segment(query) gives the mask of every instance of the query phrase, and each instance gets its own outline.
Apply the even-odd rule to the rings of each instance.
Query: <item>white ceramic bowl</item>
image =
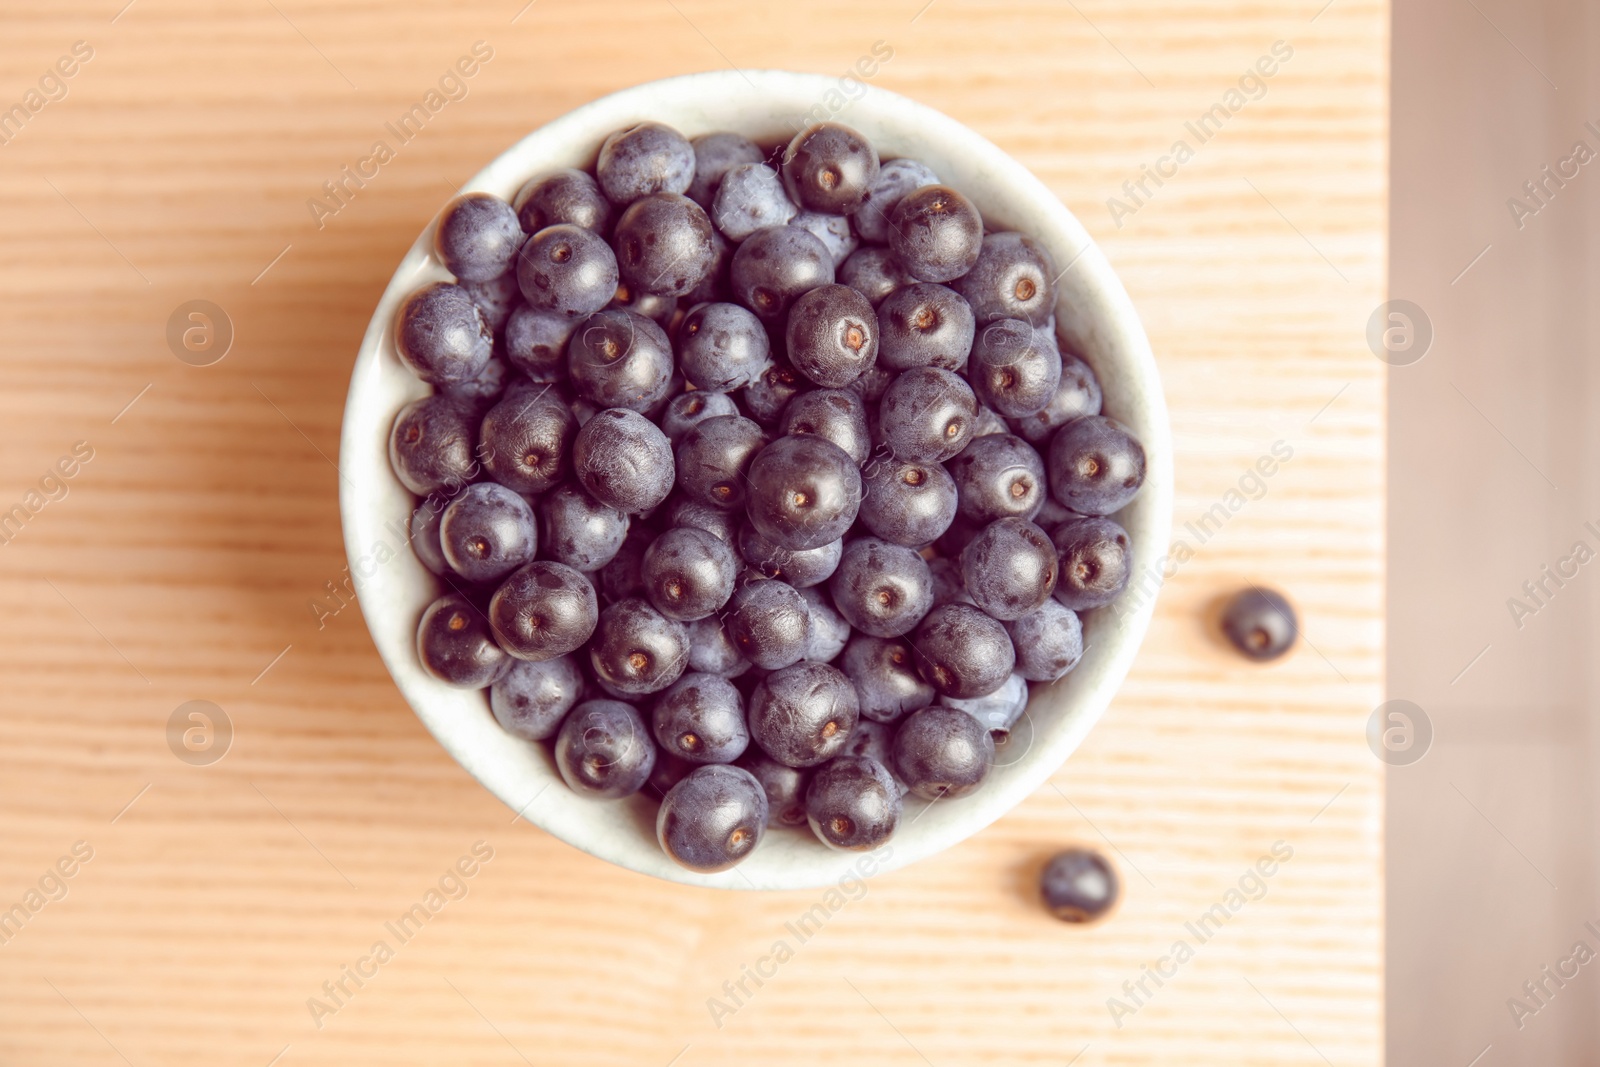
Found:
[[[512,810],[580,850],[636,871],[679,882],[727,888],[789,889],[833,884],[861,861],[859,855],[828,850],[806,831],[771,831],[753,855],[735,870],[709,875],[684,870],[666,857],[654,839],[655,802],[640,796],[618,801],[595,801],[566,789],[545,747],[515,738],[498,728],[484,692],[454,690],[429,677],[419,666],[414,647],[417,620],[440,586],[403,544],[414,499],[391,472],[386,447],[393,419],[401,406],[429,391],[397,361],[391,325],[403,296],[429,282],[451,277],[432,254],[432,223],[407,253],[377,307],[355,363],[341,438],[343,530],[359,599],[378,650],[408,703],[445,749]],[[1137,500],[1119,516],[1136,546],[1136,578],[1165,554],[1173,503],[1170,431],[1156,365],[1137,315],[1121,283],[1078,221],[1035,176],[982,137],[954,120],[907,98],[871,87],[831,115],[870,137],[883,157],[918,157],[976,203],[990,228],[1025,230],[1049,248],[1063,274],[1059,282],[1058,330],[1070,347],[1090,362],[1104,388],[1106,411],[1131,426],[1147,450],[1147,480]],[[579,108],[522,139],[467,183],[463,191],[485,191],[510,199],[529,178],[561,166],[589,167],[608,132],[644,119],[666,122],[689,136],[732,129],[763,143],[786,142],[800,116],[844,99],[836,78],[766,70],[688,75],[629,88]],[[956,844],[1001,817],[1060,767],[1107,708],[1137,653],[1153,608],[1153,596],[1131,610],[1091,612],[1085,620],[1086,653],[1079,667],[1059,683],[1036,690],[984,787],[971,797],[929,805],[909,797],[904,817],[879,870],[903,866]]]

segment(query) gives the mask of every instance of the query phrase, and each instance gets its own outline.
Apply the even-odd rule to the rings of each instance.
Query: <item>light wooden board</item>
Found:
[[[8,14],[0,55],[0,106],[18,100],[79,39],[95,54],[1,152],[0,510],[20,500],[80,440],[94,456],[0,553],[0,908],[11,907],[81,840],[94,854],[0,951],[0,1062],[7,1064],[456,1064],[1027,1063],[1376,1064],[1382,1057],[1381,773],[1362,736],[1382,688],[1383,377],[1362,332],[1385,287],[1387,4],[1374,0],[1243,3],[973,0],[756,5],[717,0],[432,4],[263,0],[102,0]],[[729,895],[660,884],[593,861],[512,818],[438,749],[392,689],[353,606],[319,624],[310,605],[343,577],[333,461],[348,369],[369,314],[396,261],[452,188],[525,131],[602,93],[655,77],[734,64],[844,73],[879,40],[895,53],[872,80],[961,118],[1036,170],[1101,240],[1144,316],[1165,377],[1178,447],[1178,538],[1280,440],[1294,453],[1166,585],[1146,648],[1111,713],[1053,782],[976,840],[854,892],[804,944],[788,930],[822,895]],[[495,58],[320,231],[305,204],[480,39]],[[1044,918],[1029,893],[1032,866],[1070,841],[1097,843],[1120,864],[1127,898],[1112,922],[1083,931]],[[1283,664],[1257,669],[1220,648],[1204,624],[1215,599],[1248,579],[1282,586],[1304,612],[1306,643]],[[1119,229],[1105,202],[1169,148],[1279,40],[1294,56]],[[1264,888],[1129,1016],[1113,1020],[1107,1001],[1154,963],[1279,840],[1294,851]],[[228,357],[210,368],[180,364],[164,340],[168,315],[198,297],[224,306],[237,332]],[[195,698],[223,706],[237,734],[214,766],[187,766],[168,751],[167,717]],[[406,944],[386,929],[481,840],[494,857]],[[318,1028],[306,1003],[383,939],[396,953]],[[718,1027],[707,1006],[782,938],[796,951]]]

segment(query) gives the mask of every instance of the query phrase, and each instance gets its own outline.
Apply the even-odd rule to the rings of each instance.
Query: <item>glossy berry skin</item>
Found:
[[[917,655],[917,670],[943,696],[965,699],[984,696],[1001,687],[1012,673],[1016,654],[1002,624],[974,606],[962,604],[946,604],[932,608],[913,633],[910,643]]]
[[[651,722],[655,738],[665,752],[696,764],[731,763],[747,749],[750,739],[741,694],[727,679],[713,674],[691,672],[685,675],[659,697],[652,712]]]
[[[656,749],[643,718],[632,706],[619,700],[597,699],[578,704],[562,723],[555,743],[555,763],[566,784],[576,792],[603,799],[616,799],[637,793],[649,779],[656,760]]]
[[[837,609],[856,630],[878,637],[897,637],[912,630],[932,606],[932,577],[925,560],[913,549],[871,537],[862,537],[848,542],[829,586]]]
[[[480,428],[478,454],[485,468],[497,482],[521,493],[535,494],[544,492],[563,479],[570,466],[571,449],[578,427],[570,408],[553,392],[544,391],[525,399],[519,396],[499,403],[486,414]]]
[[[1054,682],[1076,667],[1084,652],[1082,625],[1076,613],[1065,607],[1056,599],[1046,601],[1038,610],[1006,624],[1006,628],[1017,654],[1016,672],[1030,682]]]
[[[956,287],[968,301],[980,326],[1006,318],[1043,323],[1055,308],[1054,267],[1048,252],[1032,238],[1017,232],[1001,232],[987,235],[982,240],[978,258],[970,270],[956,283]]]
[[[756,580],[740,586],[728,602],[723,620],[733,644],[750,663],[765,670],[777,670],[793,665],[804,656],[810,638],[810,615],[807,603],[797,590],[786,583],[774,580]]]
[[[706,531],[683,526],[665,531],[647,549],[642,559],[641,576],[645,595],[656,609],[668,618],[686,622],[704,618],[720,610],[733,594],[738,570],[737,561],[732,547]]]
[[[812,233],[828,250],[832,258],[836,271],[859,246],[860,242],[851,227],[849,218],[839,215],[802,211],[795,215],[790,224]]]
[[[857,690],[861,717],[875,722],[893,723],[909,713],[930,705],[937,695],[933,687],[917,673],[914,651],[904,638],[883,639],[857,632],[849,641],[837,664]]]
[[[663,192],[640,197],[628,206],[618,220],[612,240],[622,281],[634,292],[666,297],[680,297],[692,291],[712,267],[715,257],[709,218],[700,206],[682,194]]]
[[[673,450],[664,433],[651,421],[637,412],[623,408],[611,408],[599,413],[579,430],[573,445],[573,469],[578,480],[596,500],[628,513],[646,512],[660,505],[669,495],[675,480]]]
[[[669,501],[666,510],[666,525],[670,527],[690,526],[707,531],[727,543],[733,543],[740,517],[737,513],[692,500],[680,494]]]
[[[1113,867],[1101,854],[1086,848],[1074,848],[1057,853],[1046,864],[1040,876],[1041,897],[1047,910],[1061,921],[1077,924],[1092,923],[1110,914],[1117,904],[1120,894],[1120,881]]]
[[[825,664],[804,662],[771,672],[751,693],[748,709],[749,727],[752,739],[772,758],[790,767],[807,768],[822,764],[842,752],[858,719],[857,693],[841,671]]]
[[[827,580],[836,570],[843,551],[842,538],[811,550],[787,550],[773,543],[747,522],[740,526],[734,542],[744,562],[765,577],[780,580],[798,589],[805,589]]]
[[[978,260],[983,234],[983,221],[977,209],[963,194],[945,185],[931,185],[914,190],[903,197],[890,214],[888,238],[890,249],[909,272],[924,282],[948,283],[967,273]]]
[[[916,547],[932,543],[948,530],[956,515],[958,501],[957,484],[944,467],[936,463],[921,463],[887,458],[872,461],[864,468],[863,497],[858,519],[874,536],[898,545]]]
[[[792,139],[783,156],[782,169],[785,187],[791,199],[806,210],[834,214],[850,214],[862,206],[878,180],[880,164],[876,151],[869,140],[854,130],[837,123],[822,122],[803,130]]]
[[[915,796],[928,800],[968,796],[982,785],[995,759],[995,745],[989,731],[970,715],[952,708],[928,707],[912,713],[899,727],[893,742],[893,767]]]
[[[866,298],[846,285],[826,284],[810,289],[796,298],[787,314],[786,351],[792,365],[814,383],[824,388],[840,389],[856,380],[876,359],[878,348],[878,322],[876,314]]]
[[[819,840],[833,849],[863,851],[878,847],[890,838],[898,825],[903,809],[899,786],[888,769],[871,757],[841,756],[814,772],[806,792],[805,805],[808,823]]]
[[[831,663],[841,654],[853,631],[849,624],[833,605],[830,595],[821,586],[813,586],[798,590],[807,603],[810,618],[809,637],[804,657],[806,661],[817,663]]]
[[[519,286],[528,305],[572,317],[587,316],[605,307],[615,294],[620,278],[616,257],[607,241],[592,231],[570,224],[557,224],[537,232],[523,245],[518,256],[517,273]]]
[[[1006,418],[1021,418],[1039,411],[1051,402],[1060,383],[1063,360],[1054,345],[1041,340],[1026,322],[1013,319],[1003,319],[979,329],[969,361],[968,378],[981,401]]]
[[[1026,710],[1030,690],[1028,682],[1014,671],[996,690],[982,696],[971,698],[944,697],[941,702],[972,717],[998,740],[1003,740]]]
[[[671,686],[683,673],[688,663],[688,633],[683,624],[666,618],[643,599],[631,598],[609,606],[602,611],[589,647],[591,668],[598,679],[618,692],[633,695],[657,692]]]
[[[755,457],[768,443],[768,437],[756,422],[736,414],[708,418],[686,432],[675,450],[676,481],[680,491],[690,500],[724,509],[738,509],[745,503],[748,483],[748,470]]]
[[[734,132],[720,131],[697,136],[691,139],[695,160],[695,175],[686,194],[709,213],[720,185],[729,170],[741,164],[760,163],[766,155],[761,148],[745,136]]]
[[[516,660],[490,688],[491,711],[502,728],[513,735],[531,741],[543,741],[555,735],[563,718],[579,700],[584,685],[581,672],[575,660],[568,656],[538,662]]]
[[[735,299],[765,322],[783,324],[794,301],[802,294],[816,287],[833,283],[835,279],[833,260],[825,245],[809,231],[793,226],[777,226],[755,231],[739,245],[730,265],[730,286]]]
[[[758,230],[768,227],[786,225],[795,217],[799,209],[789,198],[777,172],[762,162],[734,165],[723,178],[710,211],[711,217],[718,231],[730,241],[740,242]]]
[[[549,561],[533,561],[515,572],[495,591],[488,613],[495,639],[511,655],[521,660],[544,661],[572,653],[587,642],[597,626],[598,606],[594,588],[585,576],[569,566]]]
[[[686,434],[701,422],[717,417],[738,416],[740,412],[735,401],[727,394],[696,390],[675,395],[668,403],[660,418],[660,427],[675,448]]]
[[[763,787],[749,772],[734,766],[716,764],[697,768],[679,782],[665,795],[657,814],[657,839],[664,852],[680,865],[703,874],[725,870],[744,860],[760,843],[769,821],[769,800]]]
[[[966,367],[975,336],[974,316],[966,301],[953,289],[938,284],[918,282],[898,289],[888,295],[878,307],[880,331],[879,362],[896,372],[918,367],[936,367],[959,373]]]
[[[493,684],[509,666],[510,661],[505,652],[496,642],[482,613],[464,595],[452,593],[438,598],[422,614],[417,633],[417,653],[422,666],[434,678],[457,688],[479,689]]]
[[[1052,540],[1058,552],[1058,581],[1054,596],[1062,605],[1077,611],[1089,610],[1111,603],[1125,588],[1131,575],[1133,556],[1130,539],[1122,526],[1108,517],[1073,518],[1052,531]]]
[[[809,434],[819,436],[837,445],[859,465],[866,462],[872,447],[865,406],[860,396],[849,389],[819,389],[797,395],[788,403],[779,422],[778,431],[780,435]]]
[[[1000,621],[1014,620],[1039,609],[1050,597],[1056,587],[1058,562],[1056,549],[1046,532],[1024,518],[1011,517],[999,519],[984,527],[961,553],[961,565],[964,587],[976,606]]]
[[[1051,440],[1047,459],[1051,490],[1056,499],[1073,511],[1084,515],[1110,515],[1130,503],[1144,483],[1146,460],[1144,449],[1128,428],[1116,420],[1101,416],[1091,416],[1076,420],[1062,427]]]
[[[593,178],[585,171],[567,168],[530,182],[519,192],[515,202],[523,230],[530,236],[552,225],[573,224],[604,236],[609,234],[614,210]]]
[[[440,537],[440,527],[444,510],[449,501],[436,497],[430,497],[422,500],[413,513],[408,525],[408,541],[415,556],[434,575],[445,576],[453,573],[443,553]]]
[[[447,386],[476,378],[488,363],[493,350],[493,334],[482,314],[467,292],[459,286],[443,282],[430,285],[408,296],[401,305],[395,325],[396,351],[401,360],[418,378],[436,386]]]
[[[522,304],[513,310],[506,324],[504,336],[504,353],[510,364],[535,382],[551,383],[567,379],[567,350],[570,339],[581,322],[558,313]]]
[[[474,455],[480,409],[468,399],[436,394],[413,402],[400,410],[391,432],[389,455],[392,470],[409,491],[420,496],[454,493],[478,476],[478,464]]]
[[[442,552],[453,570],[467,581],[477,583],[495,581],[533,559],[537,548],[537,534],[533,510],[524,498],[508,488],[492,482],[471,485],[453,499],[443,514],[440,530]]]
[[[889,249],[880,247],[862,247],[848,257],[838,269],[838,280],[861,293],[877,308],[888,296],[899,289],[917,282],[916,278],[904,267]]]
[[[920,187],[939,184],[939,178],[927,165],[908,157],[881,162],[878,178],[870,191],[866,202],[854,215],[851,221],[862,240],[881,245],[888,242],[889,216],[893,209],[905,195]]]
[[[790,401],[810,388],[810,382],[786,361],[775,360],[741,393],[741,402],[747,415],[765,427],[775,428]]]
[[[594,498],[578,485],[568,483],[559,486],[539,499],[538,506],[543,525],[543,550],[545,557],[585,573],[596,572],[612,561],[622,548],[629,532],[630,520],[626,513]]]
[[[1283,595],[1273,590],[1252,586],[1235,595],[1229,602],[1222,617],[1222,630],[1235,649],[1248,658],[1262,662],[1274,660],[1284,655],[1294,646],[1298,633],[1298,621],[1293,607]]]
[[[1084,361],[1063,354],[1061,378],[1055,392],[1044,408],[1032,414],[1013,420],[1017,433],[1035,446],[1044,447],[1058,428],[1076,419],[1100,414],[1102,409],[1102,390],[1091,368]]]
[[[987,523],[1000,518],[1011,517],[1033,520],[1043,506],[1048,494],[1045,464],[1035,449],[1019,437],[1007,433],[976,437],[962,453],[950,461],[949,467],[958,495],[960,516],[977,523]]]
[[[607,309],[592,316],[575,331],[568,346],[568,373],[578,396],[601,408],[623,407],[642,412],[667,396],[672,381],[673,365],[671,346],[662,327],[647,317],[621,309]]]
[[[764,447],[749,467],[747,513],[750,521],[763,536],[780,547],[795,550],[817,548],[841,537],[855,521],[862,495],[860,471],[847,453],[827,440],[813,435],[786,436]]]
[[[809,771],[789,767],[769,757],[756,746],[751,746],[734,764],[749,772],[761,786],[768,800],[768,827],[794,827],[806,826],[804,803],[805,787],[809,780]]]
[[[610,134],[601,146],[595,168],[598,185],[612,204],[625,206],[644,196],[659,192],[686,194],[694,178],[696,165],[694,148],[679,132],[661,123],[645,122]]]
[[[689,670],[731,678],[744,674],[751,666],[731,640],[720,617],[715,615],[689,624],[690,646]]]
[[[766,330],[759,319],[748,309],[733,303],[709,303],[693,308],[678,329],[678,364],[685,377],[699,389],[720,392],[734,390],[754,382],[771,363],[771,344]]]
[[[880,438],[897,459],[915,462],[936,463],[952,458],[962,451],[972,439],[976,423],[977,403],[972,387],[960,376],[950,371],[932,367],[920,367],[905,371],[891,381],[880,402],[878,428]]]
[[[462,282],[487,281],[505,274],[514,264],[516,255],[527,236],[522,229],[515,211],[503,200],[489,193],[468,193],[451,201],[442,212],[435,231],[434,248],[441,262]]]

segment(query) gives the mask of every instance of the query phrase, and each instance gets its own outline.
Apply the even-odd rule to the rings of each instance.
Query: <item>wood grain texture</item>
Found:
[[[1362,332],[1385,287],[1387,5],[1379,0],[1237,2],[957,0],[752,5],[721,0],[511,1],[437,5],[180,0],[106,0],[10,14],[0,53],[0,105],[19,99],[78,39],[95,55],[0,153],[1,510],[82,440],[95,456],[1,551],[0,909],[19,901],[78,840],[95,853],[0,951],[0,1061],[9,1064],[451,1064],[1024,1063],[1376,1064],[1382,1057],[1381,777],[1362,730],[1382,691],[1383,377]],[[1145,318],[1168,390],[1178,450],[1178,538],[1280,440],[1294,453],[1167,584],[1145,650],[1110,714],[1053,782],[976,840],[854,892],[803,945],[787,930],[822,894],[728,895],[661,884],[595,862],[512,818],[435,746],[389,684],[353,605],[319,625],[310,604],[343,579],[334,464],[346,378],[368,315],[397,260],[452,189],[520,134],[598,95],[654,77],[731,65],[843,72],[881,39],[895,50],[873,82],[950,112],[1034,168],[1101,240]],[[1069,840],[1099,844],[1120,864],[1127,896],[1115,920],[1088,931],[1044,918],[1029,893],[1032,867]],[[321,230],[305,205],[479,39],[495,58]],[[1216,599],[1248,579],[1282,586],[1303,610],[1307,641],[1283,664],[1255,669],[1222,650],[1204,623]],[[1115,224],[1106,205],[1279,41],[1294,55],[1139,211]],[[1294,856],[1133,1015],[1114,1021],[1107,1006],[1281,840]],[[229,356],[210,368],[180,364],[164,341],[167,316],[195,297],[223,305],[238,334]],[[212,767],[185,766],[166,747],[168,715],[192,698],[222,705],[237,730],[230,753]],[[480,840],[495,856],[404,945],[386,929]],[[306,1004],[381,939],[396,953],[318,1028]],[[706,1004],[782,939],[796,951],[718,1028]]]

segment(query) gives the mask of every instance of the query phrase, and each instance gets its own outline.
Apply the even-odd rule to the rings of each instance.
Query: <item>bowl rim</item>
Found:
[[[902,867],[959,843],[995,822],[1050,779],[1104,714],[1131,667],[1152,618],[1157,596],[1144,596],[1126,613],[1100,609],[1085,618],[1086,652],[1078,668],[1064,680],[1030,691],[1029,708],[1013,737],[1028,731],[1029,748],[973,795],[947,805],[922,832],[914,826],[930,806],[911,798],[895,838],[869,856],[828,850],[809,837],[774,831],[748,860],[729,871],[706,875],[676,866],[654,843],[654,815],[632,801],[597,801],[570,793],[562,785],[534,743],[518,740],[498,729],[483,691],[453,690],[424,674],[415,660],[414,638],[393,623],[399,569],[434,583],[404,544],[368,572],[372,546],[403,536],[409,503],[396,531],[393,499],[404,491],[387,464],[387,438],[396,408],[430,390],[414,378],[396,405],[376,413],[374,397],[399,366],[392,352],[392,321],[402,297],[424,283],[452,278],[431,254],[437,211],[401,260],[374,310],[353,366],[340,437],[340,513],[347,558],[365,623],[392,679],[413,711],[450,755],[515,813],[571,845],[630,870],[685,884],[724,888],[778,890],[821,887]],[[1058,311],[1069,296],[1096,303],[1091,315],[1078,306],[1061,328],[1095,369],[1106,391],[1131,392],[1138,411],[1119,410],[1116,417],[1133,424],[1146,451],[1146,483],[1133,505],[1115,517],[1128,528],[1134,549],[1134,582],[1154,575],[1158,595],[1171,527],[1173,479],[1170,427],[1157,364],[1131,299],[1103,253],[1069,209],[1027,168],[970,128],[928,105],[861,82],[839,108],[827,102],[844,93],[840,78],[772,69],[692,73],[635,85],[583,104],[520,138],[461,187],[461,192],[488,191],[510,199],[521,184],[543,172],[590,162],[607,132],[632,122],[656,118],[692,136],[715,129],[773,127],[781,114],[815,115],[816,103],[845,125],[871,127],[915,128],[920,157],[948,160],[939,172],[958,188],[992,183],[1008,201],[1025,206],[1031,233],[1077,276],[1058,290]],[[1055,697],[1061,722],[1035,741],[1032,712],[1042,699]],[[748,108],[746,118],[698,128],[685,115],[727,112],[731,108]],[[973,180],[953,178],[946,171],[979,166]],[[1090,654],[1102,641],[1111,645],[1091,661]],[[639,849],[638,834],[648,834],[648,848]],[[1077,251],[1064,258],[1062,241]]]

